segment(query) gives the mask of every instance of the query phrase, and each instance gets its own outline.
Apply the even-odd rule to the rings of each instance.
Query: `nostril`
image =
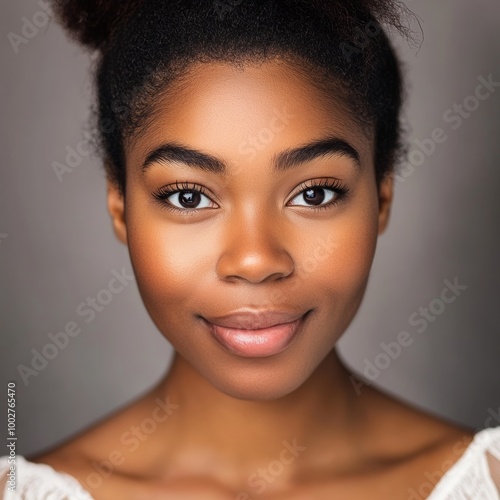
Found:
[[[266,283],[281,280],[291,275],[294,271],[294,263],[288,253],[265,252],[249,254],[243,249],[233,253],[228,252],[219,258],[216,267],[217,274],[222,280],[234,282],[238,282],[242,281],[255,284],[260,283]]]

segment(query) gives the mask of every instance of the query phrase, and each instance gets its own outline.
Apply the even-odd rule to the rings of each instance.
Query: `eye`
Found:
[[[189,190],[181,190],[176,192],[165,198],[176,207],[181,209],[206,208],[210,206],[210,200],[203,194],[200,191],[193,189]]]
[[[303,200],[310,204],[310,205],[317,206],[323,204],[323,202],[328,203],[335,197],[336,193],[329,189],[325,189],[324,187],[313,186],[302,191],[299,195],[295,197],[301,201]]]
[[[164,186],[154,193],[153,197],[161,203],[165,208],[182,213],[191,212],[205,208],[213,208],[214,203],[205,193],[204,188],[195,184],[183,183],[179,184],[176,180],[175,186]]]
[[[303,189],[291,200],[293,205],[305,206],[315,210],[323,209],[331,207],[344,199],[349,191],[350,190],[337,179],[326,179],[322,180],[315,179],[303,183],[298,187]],[[300,203],[304,201],[304,205]]]

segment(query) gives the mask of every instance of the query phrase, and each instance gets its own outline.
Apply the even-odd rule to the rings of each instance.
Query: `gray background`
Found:
[[[131,268],[126,248],[114,239],[105,205],[105,183],[99,159],[92,155],[83,156],[81,163],[59,181],[53,170],[53,162],[65,163],[66,147],[76,149],[88,127],[91,78],[88,70],[91,59],[68,41],[54,22],[42,27],[15,53],[7,34],[21,34],[24,17],[42,22],[42,4],[32,0],[17,1],[3,6],[0,22],[1,100],[0,142],[3,165],[0,174],[1,355],[0,366],[1,393],[9,380],[17,380],[19,454],[31,454],[64,439],[144,392],[165,373],[173,352],[148,318],[134,282],[128,286],[87,325],[76,312],[77,305],[106,287],[113,269]],[[366,360],[373,362],[382,351],[380,343],[393,341],[401,331],[407,330],[414,341],[373,381],[382,388],[428,411],[475,428],[500,424],[500,322],[498,312],[500,238],[498,232],[500,205],[498,200],[500,143],[499,139],[500,87],[454,130],[443,118],[445,112],[474,93],[480,75],[500,81],[499,1],[479,0],[408,0],[408,4],[421,19],[425,35],[420,49],[399,42],[411,87],[406,116],[410,127],[409,141],[428,139],[436,127],[444,129],[448,136],[403,182],[399,180],[389,229],[380,239],[367,293],[359,313],[339,344],[347,365],[362,375]],[[32,349],[40,350],[49,342],[48,333],[57,333],[69,321],[76,321],[83,330],[25,386],[18,372],[19,364],[31,365]],[[468,288],[420,333],[408,322],[411,314],[440,296],[444,280],[456,278]]]

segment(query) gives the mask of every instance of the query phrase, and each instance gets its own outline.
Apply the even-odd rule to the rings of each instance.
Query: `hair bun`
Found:
[[[68,33],[70,37],[91,50],[102,50],[111,39],[119,28],[133,13],[144,0],[53,0],[54,12],[58,21]]]

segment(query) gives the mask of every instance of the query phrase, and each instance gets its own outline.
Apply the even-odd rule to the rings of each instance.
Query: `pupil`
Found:
[[[181,194],[181,199],[179,203],[189,205],[187,206],[197,205],[199,202],[200,193],[199,193],[192,191],[182,191]]]
[[[319,188],[311,188],[305,191],[305,193],[306,201],[313,202],[313,204],[321,204],[325,198],[323,189]],[[318,195],[318,193],[319,192],[322,194]]]

